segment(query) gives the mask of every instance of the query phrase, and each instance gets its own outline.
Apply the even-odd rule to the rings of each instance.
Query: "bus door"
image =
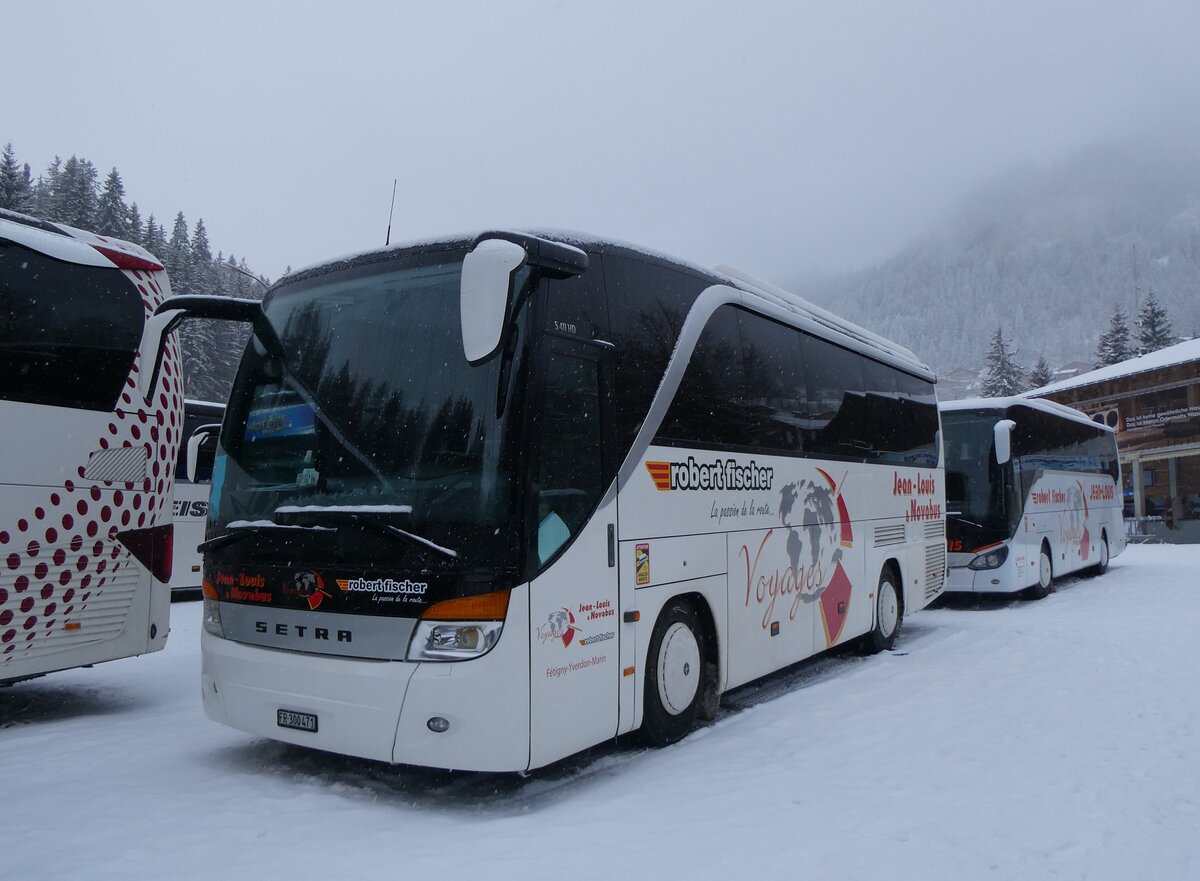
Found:
[[[531,764],[537,766],[588,747],[616,734],[621,673],[621,606],[615,562],[616,508],[608,353],[606,346],[548,337],[545,361],[545,379],[540,401],[534,399],[534,462],[530,474],[536,512],[532,540],[536,574],[530,585]]]

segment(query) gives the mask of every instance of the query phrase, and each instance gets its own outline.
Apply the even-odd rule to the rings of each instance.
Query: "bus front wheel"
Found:
[[[866,654],[872,654],[891,649],[902,624],[903,616],[903,608],[899,593],[899,580],[890,563],[882,569],[876,591],[875,625],[864,637],[861,644],[861,650]]]
[[[1026,590],[1026,596],[1030,599],[1038,600],[1046,597],[1053,590],[1053,566],[1050,548],[1044,541],[1040,549],[1038,565],[1038,582]]]
[[[665,746],[680,740],[692,729],[704,699],[709,666],[706,662],[706,633],[695,610],[684,600],[673,600],[664,608],[657,621],[650,641],[645,670],[643,732],[652,745]]]

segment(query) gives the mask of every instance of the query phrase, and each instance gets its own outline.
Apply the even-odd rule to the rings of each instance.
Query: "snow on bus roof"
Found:
[[[1193,361],[1200,361],[1200,337],[1176,344],[1142,356],[1110,365],[1038,388],[1026,393],[1031,396],[1038,396],[1121,378]]]
[[[1002,410],[1014,406],[1022,406],[1113,432],[1112,428],[1094,421],[1085,413],[1065,405],[1052,401],[1021,396],[1011,397],[973,398],[944,402],[939,402],[939,410],[946,412],[988,409]]]

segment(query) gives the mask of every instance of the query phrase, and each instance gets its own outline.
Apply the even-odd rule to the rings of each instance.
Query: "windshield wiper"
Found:
[[[960,522],[979,528],[984,528],[982,524],[973,521],[953,512],[947,512],[946,516],[949,518],[954,519]]]
[[[275,512],[277,516],[291,519],[296,518],[313,521],[313,525],[344,524],[387,537],[400,539],[423,546],[451,559],[459,557],[456,551],[442,546],[424,537],[384,522],[379,518],[411,513],[411,506],[401,505],[325,506],[279,506]]]

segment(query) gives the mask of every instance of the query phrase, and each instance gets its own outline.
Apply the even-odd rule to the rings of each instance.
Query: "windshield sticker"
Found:
[[[307,404],[295,404],[287,406],[251,412],[247,418],[246,425],[245,440],[251,442],[269,438],[279,438],[300,435],[313,434],[315,430],[315,411]]]
[[[244,572],[234,574],[218,571],[215,577],[217,586],[225,589],[225,598],[231,601],[254,603],[272,603],[273,595],[270,591],[264,590],[266,585],[265,578],[260,574],[248,574]]]
[[[320,574],[314,571],[295,572],[293,585],[295,592],[301,597],[307,600],[310,610],[316,610],[330,594],[326,592],[324,580]]]

